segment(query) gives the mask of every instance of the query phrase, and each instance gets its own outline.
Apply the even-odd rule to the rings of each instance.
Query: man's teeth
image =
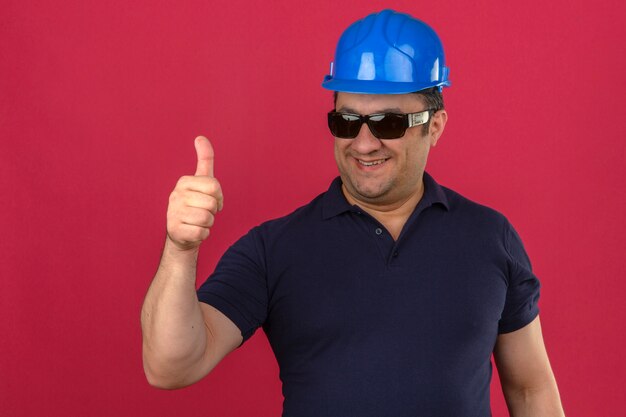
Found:
[[[364,166],[372,166],[381,164],[385,162],[385,159],[379,159],[381,160],[372,161],[368,162],[360,160],[358,160],[359,163]]]

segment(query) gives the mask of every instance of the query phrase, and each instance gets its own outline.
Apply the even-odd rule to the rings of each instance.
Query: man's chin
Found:
[[[383,181],[375,181],[371,178],[364,181],[361,177],[357,180],[349,175],[343,176],[342,174],[342,181],[344,185],[345,192],[349,193],[352,198],[367,202],[376,202],[381,199],[385,198],[391,188],[392,184],[386,183]]]
[[[376,201],[385,197],[389,191],[389,187],[387,187],[383,184],[376,185],[372,185],[364,186],[359,185],[353,188],[358,198],[363,199],[367,201]]]
[[[386,194],[377,190],[370,190],[364,189],[366,190],[357,190],[358,195],[363,198],[370,200],[374,200],[379,198]]]

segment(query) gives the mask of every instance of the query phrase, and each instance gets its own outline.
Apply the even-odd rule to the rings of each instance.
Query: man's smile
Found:
[[[362,166],[365,167],[371,167],[381,165],[385,163],[389,158],[384,158],[372,160],[365,160],[357,158],[354,159]]]

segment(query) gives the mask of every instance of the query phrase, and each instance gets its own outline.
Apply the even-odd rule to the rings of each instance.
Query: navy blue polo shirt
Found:
[[[225,252],[211,277],[198,290],[199,300],[217,308],[239,326],[245,342],[260,326],[266,333],[279,365],[284,394],[283,417],[390,416],[490,416],[489,388],[492,370],[490,359],[498,334],[515,331],[530,323],[538,314],[539,285],[518,235],[502,214],[473,202],[440,185],[424,173],[425,193],[395,242],[381,223],[356,206],[350,205],[342,194],[340,177],[334,180],[328,191],[291,214],[255,227]]]

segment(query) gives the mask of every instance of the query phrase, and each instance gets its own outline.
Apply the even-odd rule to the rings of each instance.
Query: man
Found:
[[[328,125],[335,138],[335,157],[340,175],[325,193],[292,214],[254,228],[224,254],[211,278],[195,293],[197,248],[208,235],[223,202],[221,187],[213,175],[213,150],[205,137],[195,139],[198,161],[195,175],[181,178],[171,195],[168,211],[168,235],[159,269],[148,292],[142,312],[144,366],[149,383],[166,389],[187,386],[206,376],[221,359],[248,339],[259,326],[264,328],[278,361],[285,399],[283,416],[489,416],[490,357],[494,353],[510,413],[514,416],[563,416],[559,395],[543,343],[537,305],[540,289],[518,235],[502,215],[437,184],[425,171],[428,153],[442,135],[447,120],[440,89],[449,84],[442,46],[435,32],[421,21],[387,9],[356,22],[345,31],[338,44],[334,65],[322,86],[335,92],[335,109],[328,114]]]

